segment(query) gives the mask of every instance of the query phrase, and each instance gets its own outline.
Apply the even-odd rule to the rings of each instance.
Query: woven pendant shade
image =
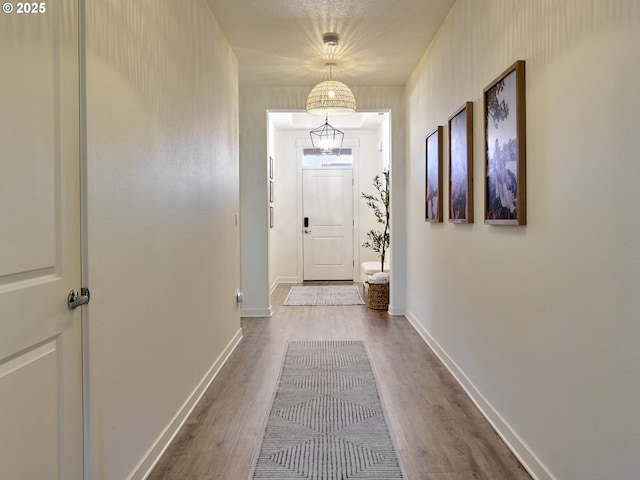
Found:
[[[313,115],[328,116],[333,116],[346,115],[354,113],[356,109],[356,104],[354,95],[347,85],[339,81],[333,80],[326,80],[318,84],[312,89],[307,98],[306,105],[306,112]]]

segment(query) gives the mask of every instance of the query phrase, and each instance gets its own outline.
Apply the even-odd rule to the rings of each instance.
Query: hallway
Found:
[[[282,306],[290,285],[279,285],[272,296],[273,316],[269,318],[242,318],[243,340],[219,373],[151,474],[148,480],[248,480],[255,453],[259,446],[265,419],[270,407],[287,340],[363,340],[366,345],[387,413],[387,420],[409,480],[525,480],[530,478],[456,382],[404,317],[393,316],[361,306],[291,307]]]

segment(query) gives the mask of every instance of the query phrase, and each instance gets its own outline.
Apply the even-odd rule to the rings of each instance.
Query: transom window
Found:
[[[322,153],[320,149],[304,148],[303,151],[303,168],[353,168],[353,157],[351,148],[342,148],[339,155]]]

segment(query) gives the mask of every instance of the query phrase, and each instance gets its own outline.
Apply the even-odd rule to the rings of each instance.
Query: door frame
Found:
[[[85,0],[78,0],[78,19],[79,107],[79,130],[80,206],[80,247],[81,279],[82,285],[90,285],[88,254],[89,249],[88,234],[88,207],[89,203],[88,194],[88,148],[87,125],[87,66],[86,33],[87,17]],[[89,359],[89,342],[90,312],[89,308],[83,308],[81,314],[82,336],[81,346],[82,352],[82,364],[83,442],[83,479],[91,478],[91,435],[89,386],[91,374]]]
[[[303,211],[303,192],[302,188],[303,182],[303,149],[313,147],[310,140],[301,138],[296,140],[296,217],[299,222],[296,231],[297,259],[297,282],[302,284],[304,276],[304,246],[302,219]],[[359,217],[358,213],[359,197],[359,149],[360,143],[359,138],[345,137],[343,144],[343,148],[351,148],[353,157],[352,176],[353,180],[352,199],[353,218],[354,222],[353,229],[353,277],[354,281],[358,281],[359,277],[359,268],[360,262],[358,238],[359,240]]]

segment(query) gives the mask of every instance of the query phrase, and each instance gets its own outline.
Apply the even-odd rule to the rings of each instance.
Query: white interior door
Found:
[[[304,226],[303,235],[303,255],[304,259],[303,276],[304,280],[353,280],[353,228],[353,174],[351,169],[303,169],[303,217],[308,220],[308,226]]]
[[[78,22],[77,1],[58,0],[35,4],[6,3],[0,18],[0,57],[2,64],[0,83],[0,479],[82,479],[82,382],[81,309],[69,310],[66,297],[71,289],[79,289],[81,280],[80,227]]]

